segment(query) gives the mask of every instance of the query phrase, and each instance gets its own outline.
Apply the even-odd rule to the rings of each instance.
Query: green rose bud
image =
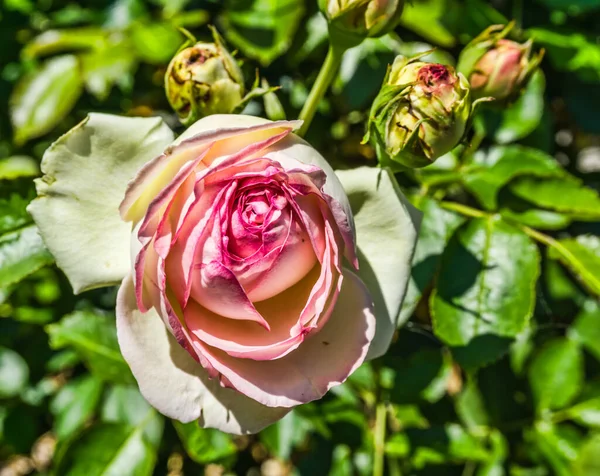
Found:
[[[371,140],[381,161],[385,162],[388,158],[407,167],[417,168],[429,165],[441,156],[452,150],[462,139],[466,131],[472,109],[472,104],[468,82],[464,76],[455,72],[454,68],[440,64],[427,63],[418,61],[421,56],[409,60],[399,55],[395,60],[371,109],[366,140]]]
[[[170,62],[165,77],[165,87],[168,100],[184,125],[188,126],[203,117],[213,114],[227,114],[233,112],[242,101],[244,97],[244,79],[241,71],[237,63],[226,49],[219,34],[213,29],[214,43],[205,43],[199,42],[189,47],[184,48],[177,53]]]
[[[543,50],[536,54],[532,54],[532,40],[528,41],[522,44],[505,38],[513,27],[512,23],[505,28],[501,25],[491,26],[467,45],[460,55],[457,69],[468,78],[474,98],[489,96],[498,100],[502,100],[513,97],[520,92],[537,68],[544,54]]]
[[[331,42],[344,49],[357,45],[364,39],[368,37],[379,37],[393,30],[397,25],[400,19],[404,4],[404,0],[319,0],[319,7],[328,20]]]

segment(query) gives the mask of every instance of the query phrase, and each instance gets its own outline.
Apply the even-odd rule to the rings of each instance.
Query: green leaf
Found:
[[[12,93],[10,110],[14,133],[15,144],[19,145],[48,132],[61,122],[71,110],[77,101],[82,91],[83,82],[79,69],[79,61],[72,54],[53,58],[45,62],[41,68],[23,78],[17,85]]]
[[[557,414],[562,419],[570,419],[582,425],[595,428],[600,428],[600,397],[584,401],[564,410]]]
[[[76,350],[92,373],[103,380],[126,383],[133,381],[131,373],[120,352],[117,340],[114,318],[89,310],[84,311],[78,311],[66,316],[59,323],[48,325],[46,329],[50,338],[50,344],[53,349],[60,349],[70,345]]]
[[[580,390],[584,380],[583,365],[583,355],[577,342],[564,338],[556,338],[543,346],[534,357],[529,369],[528,375],[537,413],[547,410],[564,408],[576,397]]]
[[[490,130],[496,142],[500,144],[507,144],[522,139],[532,133],[538,126],[544,114],[544,102],[545,80],[543,72],[539,69],[531,78],[521,96],[511,105],[504,107],[495,106],[492,102],[489,107],[482,109],[482,115],[485,121],[487,130]]]
[[[200,464],[206,464],[223,461],[236,455],[237,449],[230,436],[220,431],[212,429],[204,429],[195,421],[186,424],[173,420],[173,424],[188,455],[192,460]]]
[[[569,329],[568,334],[569,338],[578,342],[583,346],[600,361],[600,308],[596,302],[592,301],[588,301],[581,311],[572,325]]]
[[[442,257],[441,267],[436,286],[431,298],[432,317],[435,334],[446,343],[455,346],[467,345],[475,337],[490,334],[501,337],[514,337],[525,327],[532,313],[535,300],[535,284],[540,271],[539,266],[540,259],[537,247],[526,235],[497,217],[492,216],[472,220],[457,231],[446,248]]]
[[[452,354],[457,363],[470,375],[481,368],[489,365],[497,361],[507,353],[513,340],[509,338],[491,334],[475,336],[469,343],[464,346],[456,346],[452,348]]]
[[[557,70],[573,72],[581,79],[588,82],[600,82],[600,48],[594,35],[588,35],[583,32],[564,28],[560,29],[554,26],[550,29],[542,28],[530,28],[528,32],[534,41],[545,48],[552,64]]]
[[[575,238],[568,238],[560,240],[552,240],[548,249],[548,257],[559,261],[569,268],[585,287],[595,294],[600,295],[600,238],[593,235],[582,235]]]
[[[19,354],[12,350],[4,347],[0,347],[0,398],[8,398],[16,396],[24,389],[28,382],[29,376],[29,369],[27,363]]]
[[[133,74],[137,66],[137,62],[134,53],[128,45],[122,44],[111,45],[100,50],[81,55],[81,62],[82,72],[86,87],[88,91],[100,100],[105,100],[108,96],[113,86],[118,85],[120,89],[126,91],[132,88],[133,82]]]
[[[166,23],[135,23],[131,30],[131,40],[136,54],[141,60],[153,64],[162,65],[168,63],[180,47],[184,40],[182,34],[173,26]]]
[[[292,411],[281,420],[263,430],[260,434],[260,438],[263,443],[271,454],[285,461],[289,459],[294,448],[302,443],[307,437],[312,427],[309,421],[305,419],[298,412]]]
[[[142,422],[137,426],[115,423],[100,423],[92,426],[66,448],[63,453],[59,455],[56,474],[67,476],[148,476],[152,475],[157,458],[156,449],[144,438],[144,430],[146,426],[151,424],[158,416],[154,410],[150,410]]]
[[[584,185],[581,181],[569,176],[560,178],[548,178],[541,180],[530,177],[518,178],[509,185],[510,191],[515,195],[542,208],[546,208],[570,215],[579,219],[600,219],[600,197],[598,192]]]
[[[352,462],[351,458],[352,454],[350,448],[346,445],[339,445],[334,448],[332,455],[332,460],[331,467],[329,471],[328,476],[345,476],[353,474]]]
[[[142,396],[136,385],[112,385],[108,390],[102,405],[101,412],[101,421],[109,423],[123,423],[132,426],[138,426],[143,424],[144,420],[153,409]],[[164,422],[162,418],[157,415],[144,426],[143,432],[144,436],[149,443],[156,448],[160,445]]]
[[[507,207],[504,202],[500,212],[501,216],[510,221],[514,221],[530,227],[542,230],[559,230],[565,228],[571,224],[571,218],[567,215],[548,210],[530,208],[531,205],[525,203],[519,206],[514,203],[510,203]]]
[[[54,430],[59,440],[63,440],[80,430],[93,415],[102,393],[103,383],[92,376],[87,375],[70,381],[62,387],[52,400],[50,404],[50,411],[55,416]]]
[[[37,36],[27,43],[23,49],[22,54],[24,58],[30,59],[63,53],[105,48],[109,39],[107,32],[100,28],[96,27],[82,27],[80,28],[54,30],[48,30]]]
[[[486,410],[483,397],[474,378],[468,378],[460,393],[455,398],[455,405],[456,411],[462,422],[471,432],[479,427],[484,427],[489,425],[489,417]]]
[[[30,177],[39,175],[39,165],[37,161],[31,157],[18,155],[10,157],[4,159],[0,159],[0,180],[10,180],[22,177]]]
[[[44,245],[38,231],[37,226],[31,225],[9,233],[0,236],[0,288],[16,283],[44,266],[53,263],[53,258]]]
[[[26,208],[29,202],[27,199],[13,192],[8,199],[0,198],[0,233],[5,233],[22,227],[32,222],[31,216],[27,213]]]
[[[448,382],[452,373],[452,360],[449,352],[442,352],[438,349],[425,349],[414,353],[408,360],[395,357],[385,359],[385,364],[395,370],[394,384],[390,391],[390,400],[395,403],[417,403],[423,400],[432,403],[441,399],[446,393]]]
[[[556,476],[572,476],[572,463],[576,461],[581,443],[582,438],[576,430],[571,427],[564,425],[553,425],[547,422],[537,422],[533,430],[527,433],[528,438],[532,439],[540,452],[552,468]]]
[[[573,476],[592,476],[600,474],[600,434],[594,434],[584,443],[573,466]]]
[[[450,3],[446,0],[424,0],[417,2],[407,2],[401,18],[401,25],[408,29],[413,31],[424,38],[431,43],[445,47],[451,47],[455,45],[456,40],[452,34],[445,26],[444,18],[448,9],[451,8]]]
[[[555,177],[567,174],[554,158],[536,149],[515,145],[492,147],[487,154],[479,152],[474,157],[473,162],[466,167],[462,176],[463,183],[476,197],[487,210],[496,210],[498,206],[497,195],[501,188],[518,176]]]
[[[405,299],[400,313],[399,326],[407,321],[420,301],[422,295],[432,284],[439,265],[441,256],[446,244],[454,232],[465,220],[462,216],[444,209],[439,206],[438,202],[425,196],[413,198],[413,202],[423,213],[419,237],[412,263],[411,277],[408,286]]]
[[[246,1],[232,0],[226,0],[224,12],[220,19],[223,31],[228,41],[240,49],[244,55],[256,59],[266,66],[289,49],[304,13],[304,2],[300,0],[250,0]]]
[[[536,0],[540,3],[542,3],[550,9],[554,10],[558,9],[566,11],[571,15],[578,15],[587,12],[591,10],[600,9],[600,2],[597,0]]]
[[[421,469],[430,464],[455,463],[463,463],[467,461],[486,461],[490,456],[489,451],[481,440],[467,432],[464,428],[457,424],[450,423],[442,427],[436,426],[424,430],[416,429],[408,429],[406,432],[410,440],[412,452],[412,462],[416,469]]]

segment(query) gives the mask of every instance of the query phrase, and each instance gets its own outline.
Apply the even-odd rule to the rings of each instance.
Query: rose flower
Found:
[[[298,122],[273,122],[249,116],[209,116],[195,123],[171,145],[172,134],[160,120],[93,115],[50,147],[42,163],[45,177],[37,182],[39,198],[29,207],[45,241],[77,292],[122,280],[117,299],[117,333],[120,347],[145,398],[163,414],[185,422],[199,419],[201,425],[235,433],[255,432],[285,415],[292,407],[321,398],[332,386],[342,383],[365,359],[383,354],[391,340],[406,284],[416,237],[415,211],[403,200],[389,172],[368,168],[340,173],[340,179],[317,151],[292,133]],[[358,198],[357,228],[361,247],[357,253],[355,228],[350,203],[341,183]]]

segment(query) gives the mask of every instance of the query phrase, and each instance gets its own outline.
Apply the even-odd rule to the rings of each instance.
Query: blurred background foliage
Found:
[[[272,96],[248,104],[246,113],[296,118],[327,50],[327,29],[314,0],[87,0],[2,0],[0,17],[0,289],[0,475],[222,475],[371,475],[382,460],[385,474],[491,476],[600,475],[600,195],[600,0],[411,0],[395,33],[368,41],[347,52],[331,91],[322,103],[307,137],[337,168],[376,163],[372,147],[360,144],[369,107],[394,56],[438,48],[428,59],[453,65],[463,45],[489,25],[515,19],[523,37],[531,37],[548,52],[541,68],[517,102],[500,110],[485,110],[476,119],[471,148],[455,150],[427,168],[397,176],[402,188],[425,214],[408,294],[395,341],[387,356],[365,365],[321,401],[300,407],[259,435],[236,437],[165,419],[144,402],[118,349],[114,323],[115,289],[88,292],[76,297],[41,242],[24,207],[34,197],[33,177],[39,176],[39,162],[46,147],[92,111],[141,116],[161,115],[177,132],[183,130],[164,98],[163,77],[168,61],[185,39],[178,28],[184,27],[201,39],[210,39],[209,23],[217,26],[242,63],[247,78],[254,78],[256,68],[278,91],[281,106]]]

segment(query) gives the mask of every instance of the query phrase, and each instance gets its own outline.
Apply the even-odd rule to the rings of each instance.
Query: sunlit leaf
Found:
[[[70,346],[76,350],[92,373],[100,379],[117,382],[130,382],[134,379],[120,352],[117,340],[114,318],[91,310],[77,311],[63,318],[60,322],[47,326],[47,330],[50,337],[50,344],[52,348],[59,349]]]
[[[83,82],[77,58],[71,55],[67,55],[53,58],[44,63],[42,67],[22,79],[13,91],[11,98],[11,118],[14,130],[15,143],[21,144],[33,138],[38,137],[52,130],[71,110],[77,101],[82,91]]]
[[[523,233],[496,217],[473,219],[457,231],[442,255],[441,269],[431,300],[433,322],[436,335],[445,342],[455,346],[466,345],[475,337],[489,334],[504,337],[514,337],[525,327],[532,313],[535,300],[535,285],[539,272],[539,255],[536,245]]]
[[[549,409],[559,409],[569,404],[580,390],[584,378],[583,369],[583,357],[580,347],[575,341],[563,338],[558,338],[545,344],[534,357],[529,370],[529,379],[537,411],[542,412]]]
[[[44,266],[53,263],[53,258],[44,245],[36,227],[31,225],[0,236],[0,288],[17,282]]]

